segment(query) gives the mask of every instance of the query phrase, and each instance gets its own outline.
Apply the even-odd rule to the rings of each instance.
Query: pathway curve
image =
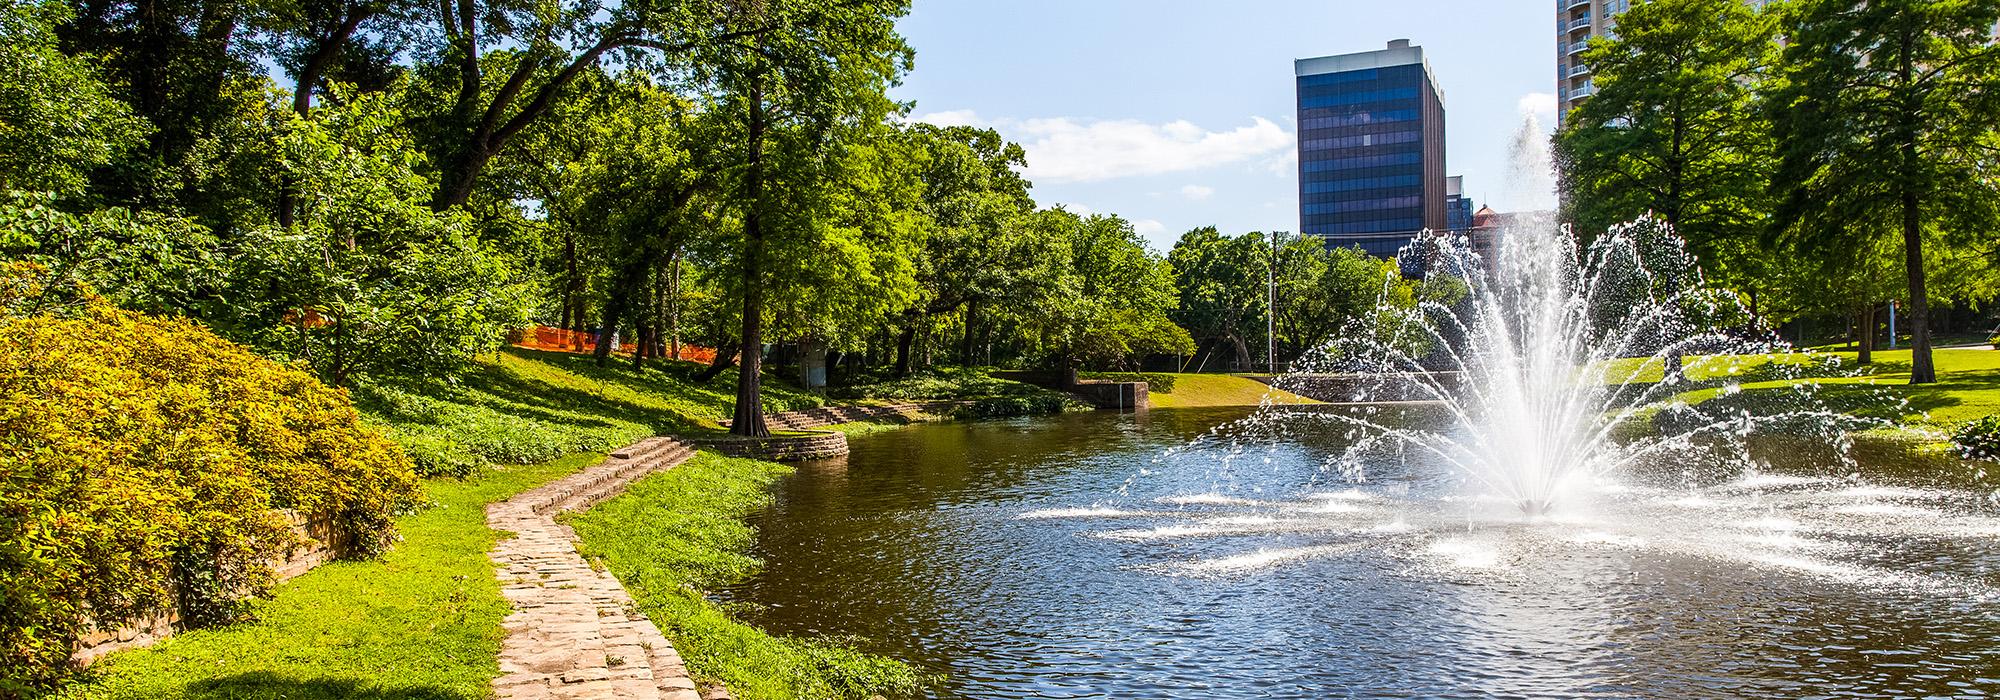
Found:
[[[486,508],[488,527],[515,533],[490,551],[504,595],[514,608],[504,621],[505,636],[500,657],[501,675],[493,684],[500,700],[587,700],[610,699],[702,700],[728,696],[719,689],[700,694],[674,647],[640,611],[612,573],[594,570],[576,550],[573,530],[553,520],[559,512],[586,509],[621,492],[629,483],[650,473],[678,465],[693,455],[693,449],[670,438],[655,436],[609,454],[604,462]]]

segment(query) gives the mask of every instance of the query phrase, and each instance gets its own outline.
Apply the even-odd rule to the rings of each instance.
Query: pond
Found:
[[[808,464],[777,486],[775,503],[756,516],[763,573],[720,595],[746,604],[747,620],[783,635],[852,635],[854,644],[946,675],[934,698],[1710,697],[1980,697],[2000,690],[2000,518],[1981,493],[1842,474],[1753,474],[1697,487],[1606,483],[1589,505],[1533,522],[1500,514],[1443,469],[1414,458],[1384,458],[1357,484],[1325,466],[1345,446],[1305,429],[1283,437],[1239,438],[1242,410],[1178,410],[929,424],[856,437],[846,459]]]

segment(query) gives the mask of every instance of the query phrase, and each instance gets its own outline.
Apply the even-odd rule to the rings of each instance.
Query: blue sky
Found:
[[[1547,2],[1532,0],[1356,0],[1203,2],[1102,0],[975,2],[968,0],[918,0],[900,28],[917,53],[916,68],[892,94],[917,103],[912,116],[928,122],[988,126],[1026,147],[1037,202],[1124,216],[1161,251],[1188,228],[1213,224],[1230,233],[1297,229],[1292,59],[1382,48],[1389,39],[1406,38],[1423,47],[1446,97],[1448,166],[1478,202],[1503,210],[1549,206],[1548,195],[1504,182],[1510,150],[1527,113],[1537,113],[1544,128],[1553,121],[1554,10]]]

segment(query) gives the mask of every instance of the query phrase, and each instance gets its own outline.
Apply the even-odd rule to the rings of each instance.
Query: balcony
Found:
[[[1588,83],[1568,92],[1568,99],[1579,99],[1593,95],[1596,91],[1594,85]]]
[[[1556,5],[1559,11],[1568,11],[1580,7],[1586,7],[1590,5],[1591,0],[1557,0]]]
[[[1565,31],[1574,32],[1580,29],[1589,29],[1592,25],[1592,19],[1588,17],[1583,17],[1566,22]]]
[[[1592,70],[1585,64],[1578,63],[1572,65],[1568,71],[1566,76],[1572,78],[1589,74]]]
[[[1569,45],[1565,54],[1573,56],[1584,51],[1588,48],[1589,43],[1587,40],[1575,42]]]

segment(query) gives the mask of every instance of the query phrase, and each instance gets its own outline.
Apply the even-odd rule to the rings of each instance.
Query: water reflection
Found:
[[[1594,505],[1557,519],[1525,522],[1505,504],[1463,495],[1450,472],[1413,458],[1383,459],[1361,484],[1343,483],[1324,468],[1345,447],[1308,434],[1215,437],[1210,430],[1241,413],[1160,410],[1145,414],[1094,413],[1035,420],[938,424],[858,437],[845,461],[809,465],[779,486],[777,503],[758,517],[764,574],[724,594],[752,604],[751,620],[783,634],[858,634],[869,648],[949,675],[934,696],[956,698],[1468,697],[1969,696],[2000,691],[2000,572],[2000,522],[1975,493],[1924,485],[1808,474],[1758,475],[1693,489],[1632,482],[1599,484]],[[1196,449],[1175,449],[1207,434]]]

